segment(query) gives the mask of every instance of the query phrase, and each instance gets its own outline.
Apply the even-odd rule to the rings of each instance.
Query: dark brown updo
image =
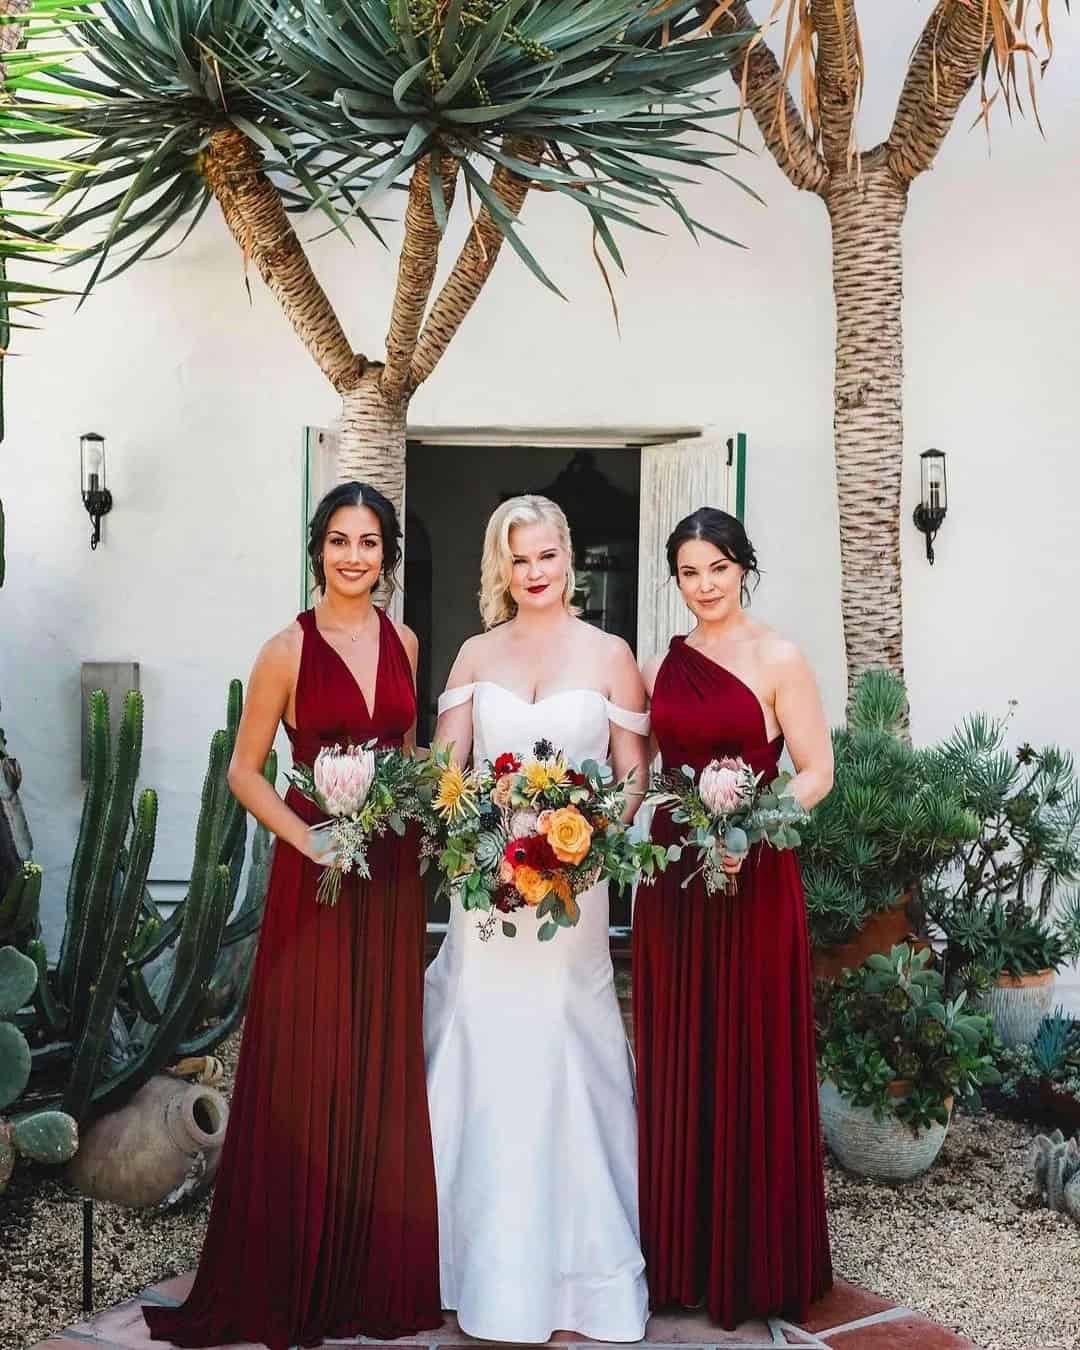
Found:
[[[347,506],[363,506],[372,511],[378,519],[384,555],[380,573],[392,589],[394,582],[393,573],[401,558],[401,531],[396,510],[391,501],[371,485],[355,481],[338,484],[322,498],[311,517],[307,549],[311,568],[317,586],[325,593],[326,579],[322,557],[324,544],[330,521],[337,510]]]
[[[670,576],[677,577],[677,562],[679,549],[686,541],[702,540],[711,544],[733,562],[742,567],[744,574],[741,587],[744,603],[749,602],[750,592],[746,578],[752,576],[756,585],[760,578],[755,550],[740,519],[720,509],[705,506],[698,509],[680,521],[669,536],[665,547]]]

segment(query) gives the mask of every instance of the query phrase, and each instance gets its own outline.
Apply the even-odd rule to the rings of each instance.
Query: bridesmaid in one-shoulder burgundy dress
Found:
[[[224,1152],[198,1274],[189,1298],[181,1308],[143,1307],[152,1338],[183,1346],[214,1346],[237,1341],[263,1343],[275,1350],[360,1334],[384,1338],[440,1326],[435,1178],[426,1094],[422,1025],[425,900],[417,869],[418,840],[412,831],[403,838],[389,832],[369,846],[370,881],[347,875],[333,908],[315,900],[321,867],[279,836],[268,890]],[[378,742],[398,746],[416,721],[413,670],[393,623],[375,607],[379,651],[371,711],[348,664],[321,633],[312,610],[298,616],[303,641],[295,691],[295,727],[286,725],[296,762],[310,763],[325,744]],[[310,825],[324,817],[292,787],[285,804]]]
[[[633,1003],[639,1103],[640,1211],[652,1306],[704,1304],[711,1318],[728,1329],[750,1319],[782,1314],[797,1319],[832,1285],[818,1112],[811,972],[803,890],[795,853],[758,845],[745,857],[734,894],[707,894],[701,876],[682,889],[683,880],[698,864],[696,849],[685,848],[682,859],[637,892],[633,931]],[[698,772],[714,757],[740,756],[769,783],[776,777],[784,736],[770,739],[759,697],[738,676],[677,636],[656,672],[651,702],[652,726],[665,770],[688,765]],[[655,841],[675,844],[684,829],[659,810],[652,823]]]

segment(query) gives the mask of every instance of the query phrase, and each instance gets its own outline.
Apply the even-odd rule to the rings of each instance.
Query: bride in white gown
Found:
[[[467,1334],[496,1341],[543,1342],[559,1329],[610,1342],[642,1339],[647,1315],[647,1292],[638,1229],[637,1146],[633,1068],[616,999],[608,939],[608,899],[603,883],[580,897],[581,921],[541,944],[528,911],[517,913],[517,937],[480,939],[477,914],[453,907],[446,941],[427,973],[424,1020],[429,1099],[438,1191],[442,1301]],[[439,704],[438,742],[451,744],[460,763],[527,751],[544,737],[573,761],[610,759],[619,777],[633,769],[639,785],[647,772],[647,718],[642,680],[627,644],[574,618],[568,606],[573,587],[569,533],[562,511],[544,497],[522,497],[506,502],[491,516],[485,540],[480,607],[487,632],[464,643]]]

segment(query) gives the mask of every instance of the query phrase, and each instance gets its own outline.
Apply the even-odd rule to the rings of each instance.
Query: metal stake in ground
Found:
[[[94,1201],[90,1199],[83,1199],[83,1270],[82,1293],[82,1311],[89,1314],[93,1309],[93,1241]]]

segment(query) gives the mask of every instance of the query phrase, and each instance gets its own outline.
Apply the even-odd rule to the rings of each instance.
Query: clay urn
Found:
[[[94,1121],[84,1133],[79,1150],[67,1169],[70,1182],[86,1196],[134,1208],[168,1208],[207,1189],[215,1176],[225,1135],[229,1109],[223,1097],[211,1087],[190,1084],[176,1076],[158,1075],[142,1086],[124,1106]]]

